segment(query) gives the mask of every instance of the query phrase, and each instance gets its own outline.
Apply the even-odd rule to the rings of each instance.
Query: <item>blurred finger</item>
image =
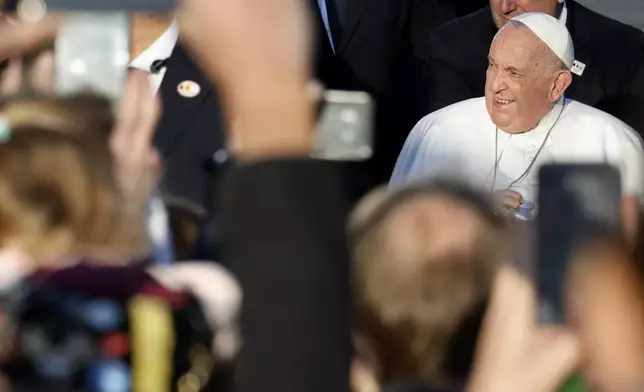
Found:
[[[146,79],[145,83],[140,93],[139,112],[136,122],[132,130],[135,134],[132,135],[133,139],[133,148],[139,153],[148,153],[152,145],[152,139],[161,111],[161,105],[160,101],[150,90]]]
[[[4,24],[0,25],[0,59],[6,59],[28,51],[34,50],[46,44],[53,42],[59,27],[61,18],[57,16],[49,15],[37,22],[33,23]]]
[[[506,334],[513,335],[509,339],[519,338],[530,333],[536,319],[537,302],[535,290],[529,279],[515,268],[508,266],[503,266],[499,271],[493,287],[490,305],[488,309],[490,316],[488,327],[493,329],[502,336]]]
[[[307,83],[305,87],[305,93],[308,100],[315,105],[319,104],[323,97],[324,91],[324,87],[320,82],[316,80],[312,80]]]
[[[41,54],[35,59],[31,73],[32,85],[35,90],[44,93],[49,94],[54,92],[55,84],[54,86],[55,60],[55,56],[53,51],[46,51]]]
[[[111,140],[111,146],[114,153],[122,153],[127,146],[129,134],[136,124],[139,114],[139,103],[141,94],[144,92],[141,87],[143,83],[147,83],[147,76],[144,72],[138,71],[132,71],[127,79],[117,117],[117,122]]]
[[[642,298],[642,287],[636,271],[628,257],[628,251],[612,250],[606,248],[588,251],[584,260],[579,262],[573,272],[573,284],[570,291],[575,297],[570,301],[574,318],[586,356],[585,361],[596,382],[609,390],[626,390],[644,382],[641,370],[644,365],[644,304]]]
[[[509,209],[517,210],[518,209],[521,207],[521,203],[518,201],[512,198],[507,198],[502,200],[503,206],[504,208]]]
[[[564,383],[569,376],[577,370],[581,360],[581,349],[579,340],[576,335],[566,328],[556,327],[550,328],[539,328],[535,333],[532,367],[531,365],[532,376],[535,380],[544,382],[548,386],[543,390],[555,390]]]
[[[0,94],[4,96],[9,96],[17,94],[19,92],[22,85],[22,74],[23,76],[22,69],[23,63],[20,57],[14,57],[9,60],[7,66],[3,71],[0,80]]]
[[[519,208],[522,203],[523,203],[523,199],[522,195],[514,191],[510,190],[507,190],[503,192],[501,197],[504,202],[512,205],[512,208]]]

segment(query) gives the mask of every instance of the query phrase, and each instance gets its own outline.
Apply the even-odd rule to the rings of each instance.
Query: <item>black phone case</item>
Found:
[[[621,236],[621,218],[620,214],[621,194],[621,182],[619,170],[611,166],[596,164],[558,164],[543,166],[539,173],[539,214],[537,220],[537,257],[536,274],[540,308],[539,313],[540,322],[548,324],[564,324],[564,287],[567,270],[576,250],[585,243],[602,236]]]

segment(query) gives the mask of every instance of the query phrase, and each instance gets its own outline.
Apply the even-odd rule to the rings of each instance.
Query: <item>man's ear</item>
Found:
[[[551,88],[550,95],[550,100],[553,102],[557,102],[563,95],[566,89],[571,85],[572,81],[572,73],[567,70],[560,70],[555,74],[554,81]]]

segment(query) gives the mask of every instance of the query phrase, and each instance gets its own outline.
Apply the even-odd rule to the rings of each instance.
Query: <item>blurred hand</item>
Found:
[[[513,190],[507,189],[503,190],[497,191],[494,194],[494,198],[504,211],[510,212],[510,210],[518,210],[524,202],[523,196],[519,193]]]
[[[14,95],[28,85],[36,91],[42,93],[48,93],[53,92],[54,59],[52,51],[43,52],[36,57],[31,65],[29,72],[23,72],[24,65],[21,54],[35,49],[54,40],[58,25],[58,20],[53,17],[49,17],[37,23],[27,22],[4,17],[0,23],[0,60],[8,60],[7,66],[0,74],[0,95]],[[25,75],[28,75],[29,80],[23,80]]]
[[[139,71],[133,71],[128,79],[118,116],[116,126],[110,138],[110,148],[115,160],[115,173],[117,181],[125,198],[135,208],[139,208],[147,203],[157,184],[161,171],[161,161],[159,153],[151,143],[160,113],[160,102],[155,98],[150,89],[147,74]]]
[[[309,63],[310,35],[305,4],[300,0],[222,0],[218,1],[206,0],[181,0],[179,3],[178,18],[182,38],[203,65],[209,76],[225,89],[232,84],[236,89],[243,85],[245,89],[255,92],[271,86],[277,86],[281,89],[288,85],[300,91],[309,79],[310,67]]]
[[[644,385],[644,375],[641,370],[644,366],[644,298],[639,273],[630,259],[629,252],[626,248],[598,245],[580,255],[581,260],[574,262],[572,272],[572,283],[568,289],[568,312],[579,334],[584,353],[584,371],[594,391],[632,391],[641,390]]]
[[[483,328],[479,339],[474,368],[468,387],[468,392],[555,392],[576,368],[580,359],[580,350],[576,336],[563,327],[541,327],[536,324],[537,301],[534,289],[528,279],[511,267],[505,265],[499,272],[492,291],[491,301],[485,317]]]
[[[54,16],[48,16],[35,23],[30,22],[14,23],[0,23],[0,60],[11,58],[28,51],[34,50],[46,44],[54,41],[58,28],[60,22],[58,17]]]
[[[28,87],[41,94],[50,94],[54,92],[54,78],[55,66],[54,53],[51,51],[41,52],[31,63],[31,69],[24,73],[24,68],[26,65],[21,57],[15,57],[8,60],[8,65],[0,75],[0,95],[10,96],[18,93]],[[23,80],[25,75],[28,76],[28,80]]]
[[[238,161],[244,161],[289,156],[308,156],[313,150],[314,109],[311,94],[305,87],[310,78],[309,27],[305,4],[300,0],[180,0],[177,14],[182,38],[213,84],[217,85],[224,101],[229,121],[229,146]]]

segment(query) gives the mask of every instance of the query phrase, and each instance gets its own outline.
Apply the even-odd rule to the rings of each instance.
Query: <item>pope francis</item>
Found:
[[[572,40],[565,26],[551,16],[540,13],[525,13],[513,19],[497,33],[489,52],[485,97],[471,99],[446,107],[423,118],[411,132],[400,154],[389,186],[436,177],[456,177],[496,193],[507,210],[528,210],[528,218],[534,215],[538,168],[541,164],[555,162],[576,162],[609,163],[619,168],[622,178],[625,208],[635,216],[644,188],[644,157],[641,139],[633,130],[616,118],[589,106],[565,98],[564,93],[572,81],[572,72],[585,65],[575,60]]]

